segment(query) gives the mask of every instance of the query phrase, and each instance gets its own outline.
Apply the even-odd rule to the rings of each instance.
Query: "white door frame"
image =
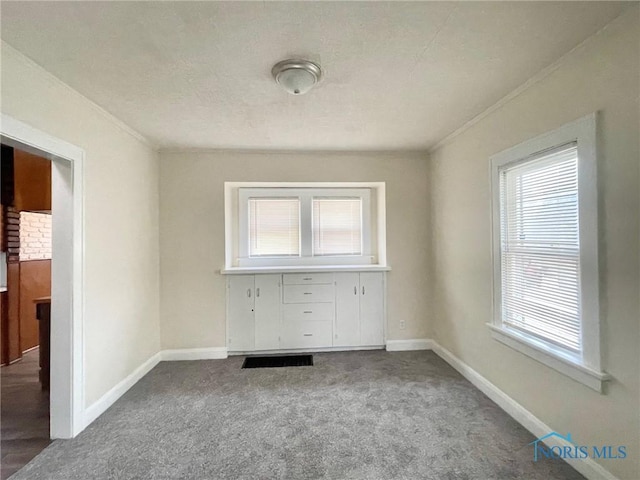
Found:
[[[84,337],[83,330],[84,308],[84,166],[85,151],[80,148],[32,127],[2,113],[0,127],[2,143],[45,157],[52,161],[52,207],[53,219],[51,336],[50,431],[51,438],[72,438],[84,429]]]

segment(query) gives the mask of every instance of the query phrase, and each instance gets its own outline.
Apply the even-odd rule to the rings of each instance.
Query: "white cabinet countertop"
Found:
[[[317,265],[315,266],[305,266],[269,267],[232,267],[220,269],[220,273],[224,275],[245,274],[293,273],[300,272],[310,273],[321,272],[365,272],[388,271],[392,270],[390,266],[374,265]]]

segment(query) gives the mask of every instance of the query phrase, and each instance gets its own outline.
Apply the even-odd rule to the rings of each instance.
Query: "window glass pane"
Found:
[[[249,198],[249,257],[277,256],[300,256],[300,203],[298,197],[284,198]]]
[[[500,174],[501,213],[502,322],[510,326],[576,352],[581,350],[581,334],[579,304],[579,257],[577,145],[571,144],[502,170]]]
[[[313,256],[339,255],[362,255],[362,202],[360,198],[314,198],[312,218],[313,227]]]

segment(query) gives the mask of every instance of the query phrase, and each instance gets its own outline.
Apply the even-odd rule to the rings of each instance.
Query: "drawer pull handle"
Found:
[[[308,281],[312,280],[312,277],[304,277],[303,280]]]
[[[304,295],[312,295],[312,293],[310,292],[305,292]]]
[[[256,297],[259,297],[260,295],[260,288],[257,288],[256,291]]]
[[[362,295],[365,295],[365,288],[363,285],[362,290]]]
[[[306,333],[308,334],[303,334],[303,336],[308,337],[314,336],[312,335],[314,334]]]
[[[309,314],[314,313],[311,311],[305,311],[302,313]]]
[[[249,297],[250,299],[251,295],[251,289],[247,289],[247,297]]]
[[[357,286],[354,286],[354,295],[357,295]]]

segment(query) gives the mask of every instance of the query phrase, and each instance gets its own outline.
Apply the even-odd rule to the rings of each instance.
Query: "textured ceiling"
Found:
[[[291,2],[1,2],[2,39],[161,147],[178,148],[229,148],[373,150],[426,149],[488,107],[612,20],[626,7],[621,2]],[[270,75],[272,64],[289,57],[303,57],[320,63],[325,73],[321,83],[307,95],[294,97],[277,87]]]

